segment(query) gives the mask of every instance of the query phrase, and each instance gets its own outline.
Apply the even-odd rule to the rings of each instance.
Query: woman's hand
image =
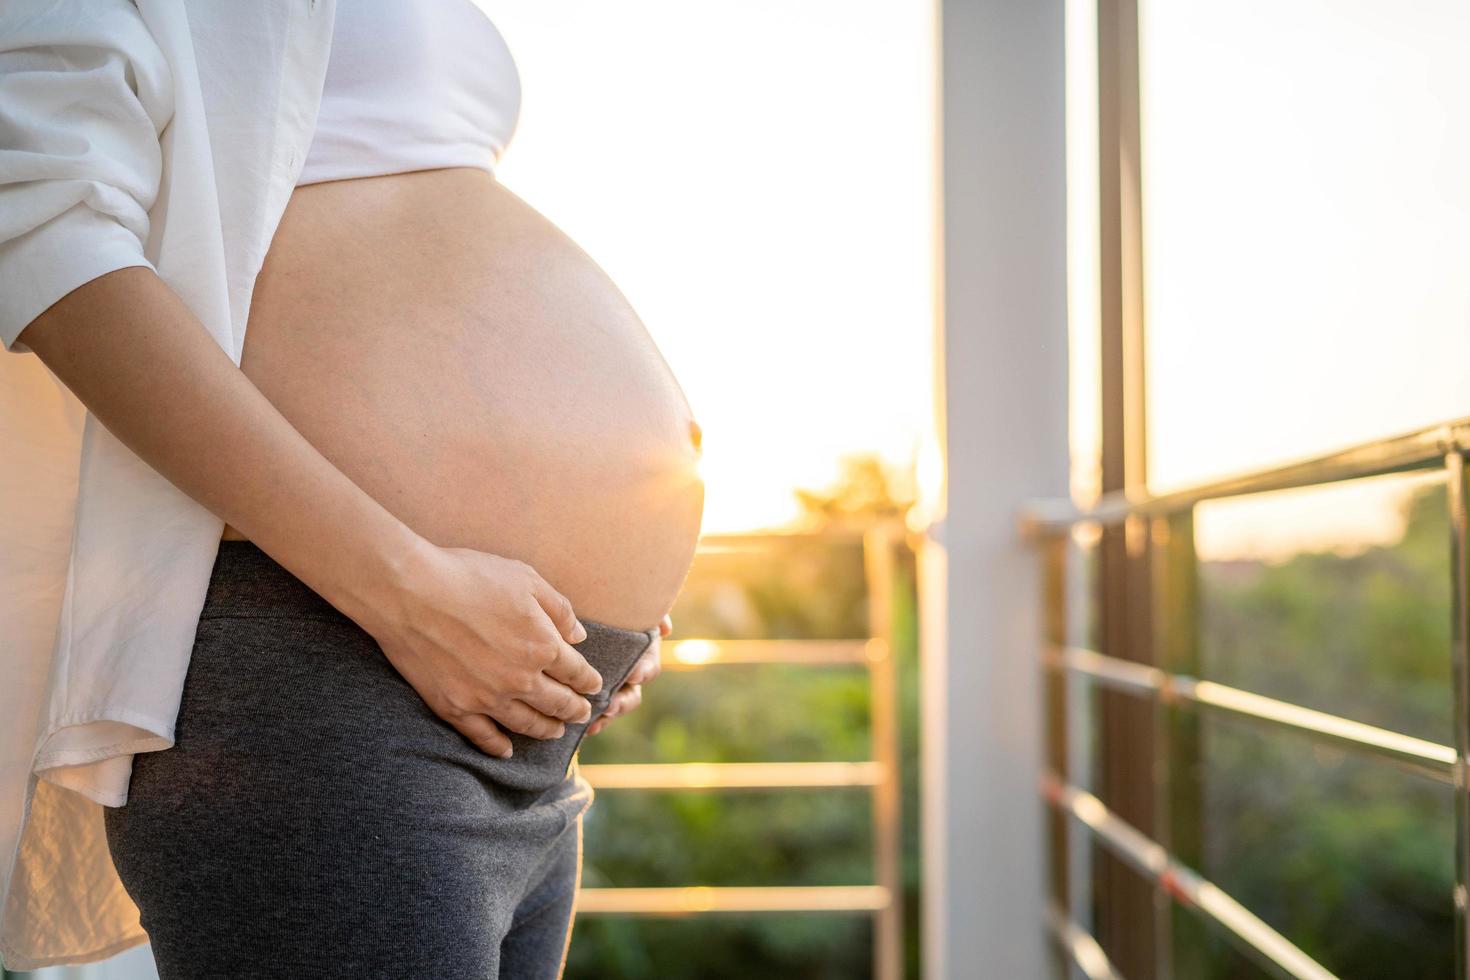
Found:
[[[565,732],[565,722],[584,722],[591,716],[591,703],[581,695],[600,692],[604,679],[571,644],[586,639],[586,630],[574,615],[571,603],[525,562],[467,549],[438,547],[428,543],[385,605],[389,614],[374,614],[372,625],[365,624],[393,665],[436,714],[486,753],[510,758],[512,742],[491,719],[513,731],[536,738],[557,738]]]
[[[672,632],[671,618],[666,613],[659,625],[659,635],[640,659],[613,697],[608,707],[587,729],[586,734],[591,735],[598,733],[610,723],[612,719],[627,714],[642,704],[641,685],[657,676],[661,671],[661,639]]]
[[[525,563],[467,549],[440,548],[426,540],[351,481],[297,430],[231,360],[180,296],[148,266],[127,266],[99,276],[67,293],[25,327],[18,336],[110,432],[162,476],[248,539],[377,639],[392,664],[437,714],[485,752],[509,757],[512,741],[491,720],[533,738],[559,737],[566,721],[586,722],[592,709],[583,694],[600,692],[603,678],[571,644],[585,638],[570,604]]]

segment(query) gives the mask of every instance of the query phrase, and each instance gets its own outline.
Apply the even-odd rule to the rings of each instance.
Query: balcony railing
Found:
[[[896,667],[891,653],[889,604],[893,593],[893,551],[904,539],[900,528],[882,523],[861,534],[868,601],[869,637],[855,640],[752,640],[686,639],[672,643],[663,660],[664,670],[709,670],[732,664],[802,664],[820,667],[866,667],[870,693],[872,759],[853,761],[590,764],[580,770],[597,791],[729,791],[747,789],[825,789],[835,787],[868,787],[872,795],[874,884],[862,885],[733,887],[699,885],[653,888],[585,888],[580,891],[576,913],[663,916],[715,913],[850,913],[872,915],[874,928],[874,975],[882,980],[897,980],[902,974],[903,939],[898,701]],[[701,553],[760,550],[801,538],[830,542],[858,537],[841,533],[706,536],[700,542]]]
[[[1179,777],[1179,755],[1171,749],[1171,717],[1177,712],[1219,712],[1390,763],[1454,787],[1455,884],[1453,893],[1457,979],[1467,979],[1467,879],[1470,875],[1470,812],[1467,808],[1467,755],[1470,751],[1470,590],[1466,463],[1470,447],[1470,418],[1370,443],[1318,458],[1160,496],[1106,495],[1088,510],[1077,510],[1068,502],[1037,502],[1021,515],[1022,531],[1043,551],[1047,642],[1038,659],[1046,675],[1049,769],[1040,780],[1041,796],[1055,812],[1152,883],[1155,895],[1156,977],[1172,976],[1171,909],[1177,906],[1193,912],[1274,975],[1290,978],[1332,978],[1333,974],[1170,851],[1172,786]],[[1194,662],[1195,591],[1182,583],[1181,572],[1193,573],[1193,508],[1206,501],[1398,473],[1442,470],[1447,493],[1452,586],[1451,661],[1454,745],[1439,744],[1192,676],[1180,667]],[[1073,757],[1068,748],[1068,678],[1141,698],[1155,705],[1151,718],[1154,839],[1128,823],[1068,776]],[[1068,645],[1067,573],[1069,539],[1104,529],[1123,534],[1130,555],[1147,563],[1152,623],[1144,647],[1116,656]],[[1069,856],[1077,850],[1065,828],[1052,836],[1053,901],[1047,915],[1051,934],[1078,970],[1092,980],[1122,980],[1097,940],[1082,925],[1086,887],[1077,888]]]

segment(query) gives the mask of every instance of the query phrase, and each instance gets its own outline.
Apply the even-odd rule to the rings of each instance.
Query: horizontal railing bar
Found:
[[[1088,932],[1076,924],[1056,903],[1052,903],[1047,910],[1047,921],[1053,937],[1062,949],[1089,980],[1123,980],[1096,939]]]
[[[1048,667],[1065,669],[1091,677],[1106,687],[1152,697],[1163,689],[1168,677],[1163,671],[1150,666],[1109,656],[1082,647],[1054,647],[1045,662]]]
[[[1020,522],[1023,532],[1030,534],[1049,534],[1063,532],[1078,524],[1117,524],[1133,514],[1153,515],[1183,512],[1204,501],[1257,493],[1308,487],[1441,465],[1445,454],[1453,449],[1470,449],[1470,419],[1461,419],[1385,439],[1373,441],[1334,453],[1278,467],[1264,469],[1164,494],[1141,496],[1116,492],[1102,495],[1090,508],[1079,508],[1064,500],[1040,500],[1022,507]]]
[[[1305,732],[1344,744],[1426,767],[1432,775],[1451,782],[1457,758],[1455,748],[1248,692],[1210,681],[1195,681],[1177,676],[1172,680],[1174,697],[1224,712],[1269,722],[1278,726]]]
[[[1141,696],[1158,698],[1170,704],[1192,704],[1253,721],[1264,722],[1337,745],[1404,764],[1416,773],[1453,785],[1457,756],[1455,748],[1213,682],[1200,680],[1183,674],[1169,675],[1157,669],[1081,648],[1067,647],[1053,650],[1044,660],[1050,669],[1063,669],[1093,678],[1105,686]]]
[[[877,885],[836,886],[709,887],[697,886],[651,888],[582,888],[576,902],[578,914],[620,914],[675,915],[718,912],[876,912],[888,907],[890,900],[888,889]]]
[[[864,541],[864,530],[855,528],[834,528],[814,531],[783,531],[743,532],[708,534],[700,536],[696,544],[696,550],[701,553],[750,552],[788,544],[822,542],[838,544],[855,544]]]
[[[1333,974],[1215,885],[1169,855],[1163,847],[1111,812],[1095,795],[1065,783],[1050,772],[1043,777],[1042,794],[1047,801],[1088,828],[1111,851],[1150,880],[1182,906],[1197,912],[1290,980],[1338,980]]]
[[[692,638],[666,642],[665,653],[661,660],[664,669],[691,669],[716,664],[762,664],[779,663],[821,665],[850,665],[881,661],[886,654],[886,644],[880,639],[828,640],[721,640]]]
[[[596,789],[639,790],[755,789],[862,787],[880,786],[884,779],[883,764],[870,760],[842,762],[703,763],[699,762],[633,764],[588,764],[579,766],[580,771]]]

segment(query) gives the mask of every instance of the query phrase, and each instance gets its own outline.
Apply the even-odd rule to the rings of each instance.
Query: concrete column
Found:
[[[932,529],[921,565],[924,747],[925,976],[931,980],[1031,980],[1048,976],[1044,926],[1043,810],[1036,791],[1042,757],[1041,688],[1038,662],[1042,620],[1038,561],[1016,532],[1016,509],[1029,498],[1064,498],[1068,492],[1063,0],[941,0],[943,302],[938,341],[944,391],[939,406],[947,470],[942,518]]]

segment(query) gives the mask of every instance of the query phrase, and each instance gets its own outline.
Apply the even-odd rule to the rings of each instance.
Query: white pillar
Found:
[[[944,393],[940,400],[947,467],[943,519],[932,529],[921,570],[923,647],[925,954],[927,980],[1045,978],[1043,810],[1036,791],[1042,758],[1041,689],[1038,661],[1041,634],[1040,585],[1035,555],[1016,535],[1016,510],[1027,499],[1066,497],[1068,490],[1063,0],[941,0],[943,297],[939,337]]]

